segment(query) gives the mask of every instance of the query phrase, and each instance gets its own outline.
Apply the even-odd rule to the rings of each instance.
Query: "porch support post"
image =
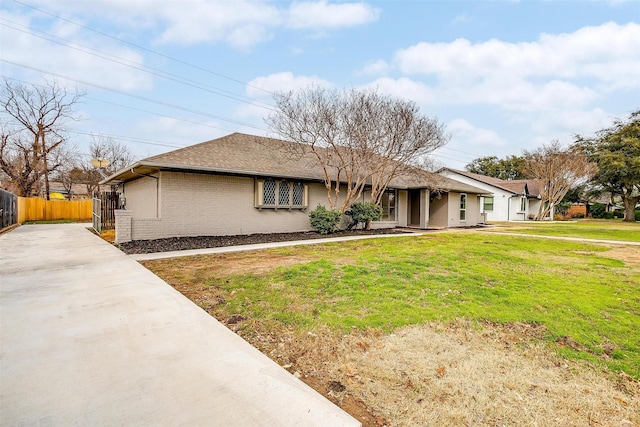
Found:
[[[426,189],[422,189],[420,196],[421,203],[420,210],[420,228],[424,229],[428,228],[429,224],[429,219],[430,197],[430,190]]]
[[[132,211],[128,210],[114,210],[115,220],[115,243],[122,243],[127,242],[132,240]]]

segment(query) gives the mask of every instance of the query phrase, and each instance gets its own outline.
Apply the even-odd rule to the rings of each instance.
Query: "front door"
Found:
[[[420,195],[421,191],[419,190],[410,190],[409,194],[410,202],[410,218],[409,225],[419,227],[420,225],[420,203],[421,199]]]

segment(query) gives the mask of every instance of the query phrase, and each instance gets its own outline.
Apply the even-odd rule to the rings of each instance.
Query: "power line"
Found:
[[[51,35],[41,31],[34,30],[43,35],[35,34],[32,29],[24,30],[8,24],[0,22],[1,25],[26,34],[54,43],[121,65],[131,68],[159,77],[214,94],[273,111],[275,111],[271,105],[249,99],[251,98],[238,96],[232,92],[209,85],[171,73],[146,65],[140,65],[125,58],[120,57],[58,37]],[[12,21],[0,18],[0,21],[4,21],[24,28],[28,28]],[[221,93],[221,91],[229,93],[230,94]]]
[[[115,89],[100,85],[73,78],[49,71],[1,58],[0,61],[17,66],[53,76],[85,85],[94,87],[119,94],[171,108],[220,120],[243,126],[265,131],[266,129],[247,123],[200,111],[164,101],[154,99],[129,93]]]
[[[42,13],[71,24],[123,43],[172,61],[228,80],[262,91],[271,95],[275,94],[268,90],[255,86],[249,84],[240,80],[207,69],[173,57],[165,54],[128,41],[90,27],[62,17],[50,12],[17,0],[13,0],[14,2]]]
[[[139,108],[128,105],[120,104],[115,102],[104,100],[85,95],[83,98],[98,102],[107,104],[136,111],[142,112],[153,115],[200,126],[221,130],[229,132],[235,132],[235,130],[230,129],[210,124],[173,116],[163,114]],[[45,86],[31,82],[26,81],[15,78],[11,78],[11,80],[25,84],[36,86],[44,88]],[[6,79],[8,77],[2,76]]]
[[[100,132],[89,132],[72,129],[68,132],[79,135],[96,136],[101,136],[113,138],[119,140],[129,141],[132,142],[150,145],[167,147],[174,148],[182,148],[186,146],[182,145],[178,145],[165,142],[160,142],[155,140],[140,138],[129,137],[118,135],[107,134]]]

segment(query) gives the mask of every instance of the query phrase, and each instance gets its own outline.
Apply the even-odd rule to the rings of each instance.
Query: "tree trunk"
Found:
[[[640,197],[635,197],[623,196],[624,210],[625,213],[623,221],[626,222],[635,222],[635,207],[639,200],[640,202]]]

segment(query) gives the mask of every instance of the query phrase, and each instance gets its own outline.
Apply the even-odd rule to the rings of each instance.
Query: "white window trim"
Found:
[[[484,196],[482,199],[482,206],[483,212],[493,212],[495,208],[495,197],[491,196]],[[486,201],[487,199],[491,199],[492,201],[491,205],[492,207],[490,210],[486,209]]]
[[[467,194],[465,193],[460,193],[459,215],[459,221],[462,222],[466,222],[467,220],[466,216],[467,210]],[[462,205],[463,195],[464,197],[464,208],[460,205]],[[464,211],[464,219],[461,218]]]
[[[523,196],[523,197],[520,198],[520,208],[519,212],[524,213],[522,212],[526,212],[527,206],[527,198]]]

